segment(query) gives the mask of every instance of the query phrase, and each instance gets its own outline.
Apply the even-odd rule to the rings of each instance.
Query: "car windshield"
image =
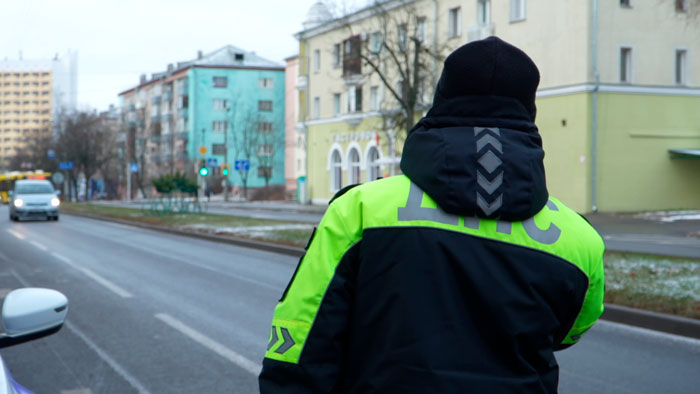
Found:
[[[15,190],[15,194],[49,194],[55,192],[52,186],[48,184],[25,184],[23,185],[16,185]]]

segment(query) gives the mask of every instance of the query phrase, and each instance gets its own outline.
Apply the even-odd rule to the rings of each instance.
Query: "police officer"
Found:
[[[576,343],[601,315],[603,308],[603,241],[586,220],[547,193],[541,139],[535,124],[535,94],[540,79],[536,65],[523,51],[495,37],[463,45],[446,59],[430,112],[408,133],[400,165],[404,175],[374,181],[348,190],[331,203],[293,277],[275,309],[269,341],[259,381],[261,393],[556,393],[558,382],[558,366],[553,352]]]

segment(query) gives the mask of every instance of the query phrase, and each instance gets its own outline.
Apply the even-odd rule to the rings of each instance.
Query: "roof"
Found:
[[[177,63],[177,65],[173,70],[153,73],[150,79],[143,83],[119,93],[120,96],[140,87],[145,86],[151,83],[192,67],[221,68],[258,69],[275,69],[284,70],[284,65],[269,60],[257,55],[255,52],[249,52],[232,45],[225,46],[192,60]]]

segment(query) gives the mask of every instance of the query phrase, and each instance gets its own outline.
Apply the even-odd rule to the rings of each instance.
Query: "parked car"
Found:
[[[5,298],[2,308],[2,322],[6,331],[0,335],[0,349],[23,343],[50,335],[59,331],[64,324],[68,309],[68,300],[63,294],[55,290],[39,288],[22,288],[10,292]],[[0,358],[0,394],[34,394],[15,381],[1,357]]]
[[[15,182],[14,189],[10,191],[9,212],[9,216],[11,220],[17,221],[22,218],[46,218],[46,220],[59,220],[59,209],[60,201],[58,197],[59,192],[55,191],[51,182],[47,180],[19,180]]]

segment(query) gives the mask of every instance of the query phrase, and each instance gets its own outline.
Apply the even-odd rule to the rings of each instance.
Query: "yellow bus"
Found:
[[[40,170],[36,170],[34,171],[17,171],[0,173],[0,201],[6,205],[9,201],[8,192],[14,188],[14,184],[16,180],[27,179],[50,179],[51,173]]]

